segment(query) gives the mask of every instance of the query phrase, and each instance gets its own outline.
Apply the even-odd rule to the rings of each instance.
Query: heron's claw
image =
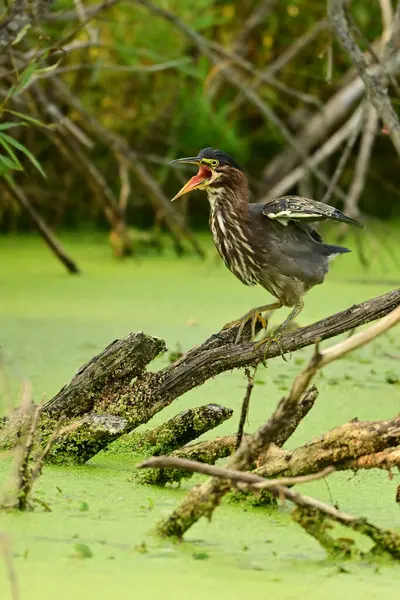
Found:
[[[224,330],[235,326],[240,325],[235,341],[235,344],[238,344],[243,333],[244,328],[249,321],[251,321],[251,339],[254,340],[256,333],[256,325],[258,321],[263,329],[267,329],[268,322],[262,315],[259,311],[255,310],[247,313],[239,319],[230,322],[226,324],[223,328]]]
[[[261,346],[266,345],[264,353],[263,361],[264,365],[267,359],[267,354],[272,343],[276,343],[278,345],[282,359],[287,363],[287,359],[280,341],[280,339],[282,332],[275,331],[274,333],[266,337],[260,341],[254,344],[257,351]]]

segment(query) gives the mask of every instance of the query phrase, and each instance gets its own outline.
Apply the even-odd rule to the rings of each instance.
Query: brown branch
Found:
[[[358,201],[365,186],[373,146],[378,130],[378,116],[374,107],[370,106],[368,112],[365,125],[362,136],[356,163],[353,180],[352,180],[344,207],[345,213],[354,218],[359,217]]]
[[[142,433],[135,433],[125,438],[124,443],[124,448],[128,447],[133,452],[151,454],[156,456],[159,455],[169,454],[172,452],[220,425],[232,416],[233,410],[217,404],[209,404],[184,410],[156,428]]]
[[[251,376],[250,372],[247,367],[245,371],[248,383],[247,383],[245,395],[242,404],[241,411],[236,439],[235,450],[237,450],[242,442],[244,432],[244,428],[248,414],[250,402],[251,395],[254,385],[254,379],[256,372],[257,366]]]
[[[358,128],[361,122],[362,114],[362,108],[360,105],[352,114],[348,120],[330,137],[325,142],[309,159],[313,164],[317,165],[333,154],[346,139],[351,136],[353,131]],[[265,194],[261,197],[260,202],[267,202],[285,194],[306,175],[307,170],[303,165],[296,168],[283,177]],[[340,194],[339,197],[346,202],[346,194]]]
[[[241,23],[240,31],[234,42],[234,47],[236,52],[241,50],[248,40],[252,31],[260,25],[273,10],[278,0],[261,0],[255,7],[245,21],[243,25]]]
[[[233,483],[241,482],[239,483],[251,484],[251,489],[258,490],[264,489],[269,490],[278,486],[285,486],[305,483],[323,478],[335,471],[334,467],[328,467],[320,472],[305,476],[295,477],[285,477],[277,479],[267,480],[259,476],[252,473],[248,473],[233,469],[219,467],[190,460],[181,458],[166,456],[160,456],[147,459],[138,464],[136,468],[165,468],[180,469],[216,477],[224,480],[228,480]]]
[[[183,394],[222,372],[256,364],[264,359],[263,348],[256,349],[253,343],[234,344],[237,333],[237,326],[221,331],[188,352],[174,363],[158,372],[148,372],[145,367],[161,352],[165,350],[165,342],[140,332],[128,336],[109,345],[105,350],[82,367],[69,383],[54,398],[44,405],[41,415],[41,425],[49,435],[61,416],[65,415],[71,422],[86,415],[113,415],[126,422],[121,435],[147,422],[157,413]],[[271,343],[265,357],[269,359],[281,355],[281,348],[287,353],[335,336],[382,317],[400,305],[400,289],[355,306],[308,326],[282,336],[280,344]],[[68,441],[73,449],[72,457],[80,450],[85,455],[87,443],[93,456],[98,450],[90,445],[90,439],[85,438],[82,442],[71,433],[70,437],[66,436],[64,454],[60,454],[60,459],[69,460]],[[288,426],[287,422],[275,432],[274,443]],[[295,419],[299,405],[293,407],[291,419]],[[248,340],[251,334],[249,326],[244,332]],[[103,448],[107,443],[107,433],[102,438]],[[111,442],[119,436],[114,432],[110,437]],[[4,423],[3,430],[6,435],[8,429]]]
[[[356,43],[352,35],[346,15],[344,7],[344,0],[328,0],[328,17],[330,21],[332,29],[341,45],[346,50],[364,83],[369,100],[383,120],[389,130],[391,138],[398,154],[400,155],[400,123],[389,97],[388,93],[387,84],[385,80],[385,71],[380,64],[376,65],[376,72],[372,73],[364,55]],[[399,32],[394,29],[393,34],[398,36]]]
[[[77,265],[67,254],[55,237],[53,233],[39,214],[29,201],[22,189],[10,179],[4,182],[5,186],[13,196],[18,203],[29,216],[38,232],[55,255],[71,274],[79,274],[80,271]]]
[[[266,451],[285,427],[286,422],[290,421],[296,413],[300,401],[316,372],[331,362],[343,357],[349,352],[364,345],[385,332],[398,323],[400,319],[400,305],[391,313],[367,329],[321,352],[317,351],[306,368],[297,376],[287,397],[282,399],[271,418],[252,435],[245,438],[242,444],[232,457],[227,461],[227,468],[243,471],[248,470],[261,453]],[[191,490],[180,506],[166,519],[158,524],[158,533],[163,536],[174,536],[181,537],[202,515],[210,518],[213,512],[229,489],[229,485],[226,481],[213,478],[202,485]]]
[[[330,131],[342,120],[365,93],[365,86],[360,76],[353,76],[352,80],[344,85],[327,101],[322,110],[308,119],[305,125],[296,137],[297,141],[307,153],[325,138],[326,134]],[[300,160],[293,148],[289,147],[284,149],[281,153],[268,163],[264,170],[263,177],[268,185],[275,185],[293,169]],[[400,65],[400,53],[397,48],[386,64],[386,70],[391,74],[397,73]],[[377,76],[379,66],[371,65],[368,70],[372,76]],[[354,69],[350,69],[349,74],[353,74]]]
[[[266,78],[273,78],[276,72],[283,68],[290,61],[299,54],[299,52],[312,42],[319,33],[326,30],[328,27],[328,23],[327,19],[323,19],[314,25],[304,34],[295,40],[292,45],[287,48],[280,56],[263,71],[259,71],[255,77],[253,82],[250,87],[255,90],[257,90]],[[244,100],[243,94],[239,92],[229,107],[229,114],[239,109]],[[263,77],[260,76],[261,73]]]
[[[234,345],[238,328],[232,328],[218,333],[187,353],[171,365],[156,373],[146,373],[145,368],[165,347],[165,342],[142,333],[133,334],[115,342],[99,355],[81,368],[71,382],[43,407],[43,412],[53,425],[63,414],[72,419],[91,412],[102,414],[107,413],[126,419],[128,423],[127,430],[131,430],[147,421],[178,397],[216,375],[231,369],[255,364],[264,358],[263,349],[256,350],[253,343]],[[400,305],[400,289],[380,297],[355,306],[312,325],[282,336],[280,345],[286,353],[334,336],[381,317]],[[266,359],[281,355],[280,347],[273,342],[268,349]],[[287,422],[282,430],[287,431]]]
[[[329,203],[331,197],[333,192],[336,185],[339,181],[348,160],[349,159],[354,146],[360,132],[360,130],[364,120],[364,115],[366,112],[366,108],[367,107],[363,106],[362,114],[360,120],[356,124],[348,138],[342,154],[337,164],[328,186],[323,197],[322,196],[321,202],[325,203]]]

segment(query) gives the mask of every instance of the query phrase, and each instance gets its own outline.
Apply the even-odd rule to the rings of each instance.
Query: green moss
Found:
[[[99,600],[129,597],[133,591],[164,600],[205,599],[230,600],[247,596],[262,598],[267,594],[283,599],[316,600],[335,600],[345,592],[354,600],[363,600],[384,594],[387,600],[398,598],[398,570],[379,557],[346,563],[346,577],[315,541],[290,519],[287,505],[271,512],[225,502],[215,513],[211,523],[202,518],[179,545],[157,539],[150,533],[161,518],[165,518],[183,498],[186,491],[205,477],[183,480],[180,489],[140,485],[132,479],[138,455],[102,453],[83,467],[47,466],[34,491],[51,505],[52,513],[2,514],[0,528],[9,538],[22,597],[31,600],[81,600],[89,590]],[[117,338],[139,329],[164,338],[172,349],[178,340],[185,351],[254,305],[265,303],[266,292],[241,286],[213,256],[203,264],[192,256],[179,261],[172,255],[117,262],[111,258],[108,244],[98,237],[88,241],[66,236],[62,241],[83,267],[83,277],[68,277],[38,238],[0,237],[1,286],[0,319],[2,361],[13,403],[19,402],[21,380],[27,379],[32,382],[34,399],[51,398],[73,376],[77,368]],[[400,354],[398,335],[360,350],[359,356],[373,361],[374,373],[370,373],[371,365],[345,359],[326,368],[326,377],[341,379],[343,371],[351,371],[363,387],[330,386],[324,379],[319,382],[320,398],[290,442],[292,448],[352,418],[366,419],[391,418],[398,412],[397,386],[389,386],[382,375],[397,366],[391,357]],[[383,473],[370,470],[349,478],[348,473],[337,473],[328,478],[329,493],[324,482],[309,483],[303,492],[329,503],[333,501],[352,514],[363,514],[387,530],[399,521],[399,506],[393,501],[396,484]],[[300,321],[302,325],[392,289],[380,260],[374,261],[367,276],[360,270],[355,252],[335,262],[326,283],[309,292]],[[184,409],[213,401],[232,407],[238,415],[246,382],[242,373],[232,371],[185,395],[148,423],[152,428]],[[272,380],[284,372],[293,377],[302,367],[291,361],[274,360],[259,372],[266,384],[254,387],[248,431],[252,431],[268,416],[281,395]],[[0,453],[0,482],[5,485],[12,473],[11,457]],[[94,556],[86,561],[72,558],[75,543],[87,544]],[[233,434],[236,429],[235,416],[205,437]],[[0,559],[0,598],[9,599],[10,589],[4,565]],[[10,404],[10,396],[1,387],[0,396],[4,415]],[[153,371],[169,364],[165,354],[149,367]],[[358,547],[367,554],[373,544],[356,539]],[[194,560],[193,552],[207,552],[209,560]],[[313,349],[299,351],[297,358],[308,359]],[[86,502],[91,510],[82,513],[81,502]],[[389,279],[400,278],[394,266]],[[196,318],[196,327],[187,326],[189,318]],[[394,230],[392,247],[400,247]],[[275,323],[287,312],[276,311]],[[144,542],[148,552],[134,550]],[[148,510],[150,498],[154,508]]]

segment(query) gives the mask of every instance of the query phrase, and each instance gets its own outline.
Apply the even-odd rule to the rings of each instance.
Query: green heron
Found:
[[[232,157],[220,150],[205,148],[195,157],[175,159],[172,163],[188,163],[197,165],[199,170],[176,195],[173,200],[191,191],[198,189],[206,191],[210,206],[210,226],[216,248],[228,268],[243,283],[250,286],[259,284],[276,298],[275,302],[252,309],[240,319],[227,325],[240,324],[236,342],[240,339],[245,324],[250,320],[253,339],[257,320],[265,329],[268,325],[261,313],[284,307],[293,307],[292,311],[276,332],[280,334],[303,309],[303,296],[314,286],[322,283],[329,268],[329,263],[335,256],[349,252],[348,248],[325,244],[321,235],[307,223],[328,220],[347,223],[363,228],[362,224],[347,216],[337,209],[326,204],[299,196],[285,196],[265,204],[249,202],[249,192],[247,178],[243,170]]]

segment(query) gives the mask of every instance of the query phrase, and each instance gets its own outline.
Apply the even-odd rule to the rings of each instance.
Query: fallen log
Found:
[[[226,371],[256,364],[280,355],[282,350],[288,353],[338,335],[384,316],[400,305],[400,290],[395,290],[384,295],[351,307],[313,324],[283,335],[279,344],[272,342],[264,355],[265,349],[256,347],[250,341],[250,327],[245,328],[242,344],[234,345],[238,327],[220,330],[200,345],[193,348],[172,364],[157,372],[148,371],[147,367],[155,357],[167,349],[164,341],[141,332],[133,333],[112,343],[102,352],[80,368],[69,384],[63,387],[41,410],[40,427],[44,442],[51,433],[62,416],[69,426],[86,415],[109,415],[124,419],[126,423],[119,433],[111,432],[107,441],[107,431],[102,432],[102,448],[120,436],[147,422],[156,414],[186,392],[202,384],[209,379]],[[57,460],[68,462],[75,459],[77,446],[87,460],[98,452],[97,446],[78,428],[64,429],[63,449]],[[3,432],[0,448],[11,444],[6,431]],[[0,426],[7,430],[7,421]]]

